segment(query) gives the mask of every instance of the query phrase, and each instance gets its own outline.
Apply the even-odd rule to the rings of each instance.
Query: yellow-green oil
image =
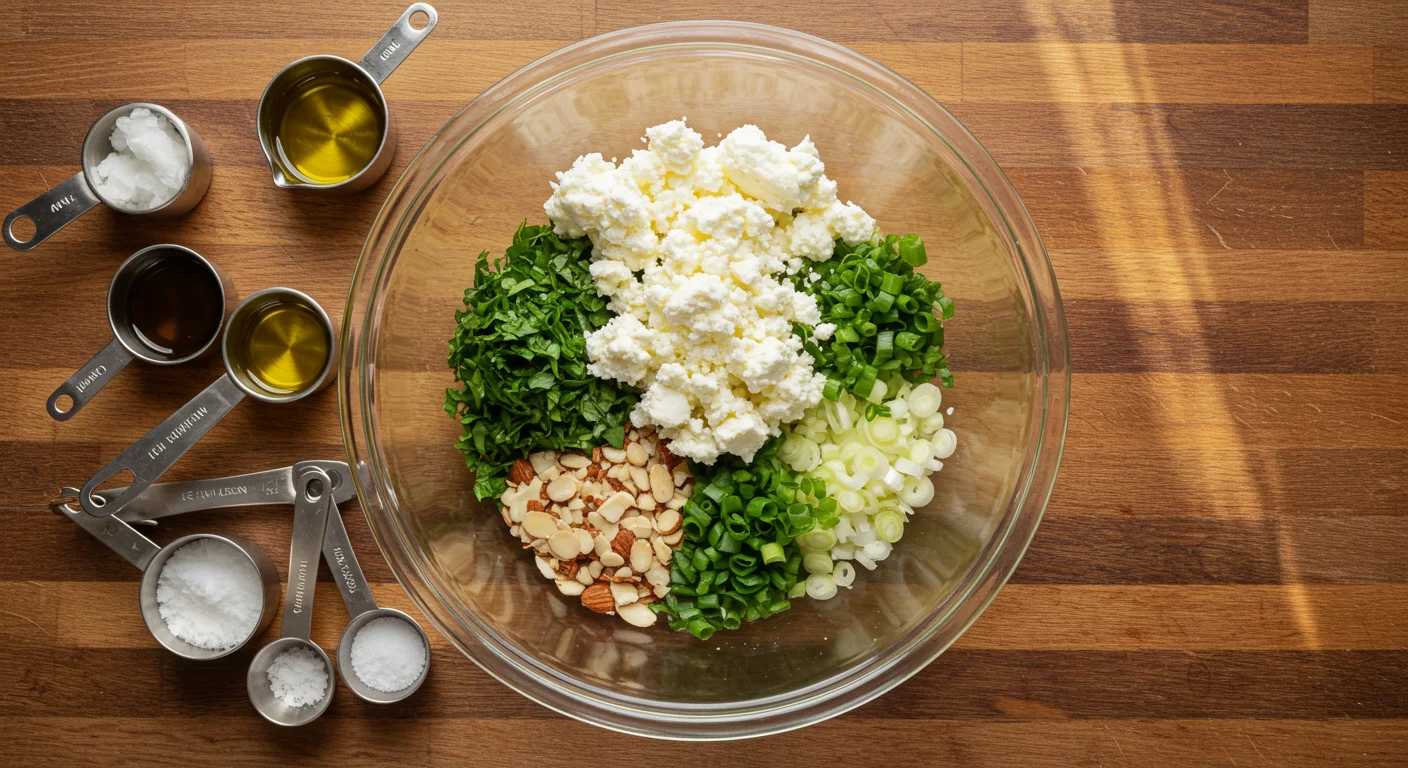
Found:
[[[241,353],[235,361],[243,374],[259,388],[274,396],[292,395],[302,392],[317,383],[329,358],[331,340],[317,311],[301,303],[281,300],[273,302],[259,309],[245,326],[241,345]]]
[[[370,164],[377,154],[385,131],[385,116],[377,96],[363,83],[335,72],[320,72],[302,79],[286,90],[274,107],[275,143],[282,166],[300,181],[311,184],[330,185],[350,179]]]

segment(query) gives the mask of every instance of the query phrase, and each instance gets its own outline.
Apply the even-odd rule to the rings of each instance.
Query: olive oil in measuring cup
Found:
[[[242,337],[235,344],[241,351],[235,363],[239,375],[249,383],[275,397],[303,391],[323,375],[329,356],[332,342],[326,330],[326,323],[312,307],[286,296],[258,308],[243,329]]]
[[[331,71],[321,71],[309,75],[294,83],[275,100],[273,107],[275,134],[273,138],[279,162],[289,174],[306,183],[320,185],[336,184],[352,178],[370,165],[381,147],[386,128],[385,111],[378,95],[359,79]]]

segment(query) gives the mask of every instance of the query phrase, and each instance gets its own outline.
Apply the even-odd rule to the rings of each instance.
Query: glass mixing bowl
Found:
[[[688,22],[631,28],[575,44],[536,61],[478,96],[428,143],[392,190],[369,235],[354,277],[341,336],[340,402],[345,439],[365,514],[390,567],[424,614],[449,641],[501,682],[555,711],[605,727],[663,738],[704,739],[762,735],[817,722],[879,696],[928,664],[972,623],[1011,574],[1031,540],[1054,482],[1068,416],[1069,354],[1056,281],[1033,224],[1007,179],[977,141],[931,97],[893,72],[846,48],[789,30],[742,23]],[[682,631],[633,629],[617,618],[592,614],[550,586],[490,506],[474,501],[472,479],[454,446],[460,428],[442,409],[445,388],[453,384],[446,347],[481,249],[500,256],[520,221],[542,222],[551,179],[584,152],[623,157],[639,146],[646,127],[683,116],[710,141],[742,124],[757,124],[773,139],[791,145],[810,133],[842,198],[864,206],[885,232],[922,233],[931,258],[924,272],[941,280],[958,306],[946,338],[958,386],[943,393],[960,448],[936,477],[937,496],[917,512],[891,557],[831,601],[796,600],[791,610],[701,643]]]

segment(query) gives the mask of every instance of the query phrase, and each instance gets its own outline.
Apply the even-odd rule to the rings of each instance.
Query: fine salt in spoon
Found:
[[[247,691],[252,704],[263,717],[276,725],[299,726],[316,720],[329,706],[335,687],[330,657],[310,639],[314,593],[319,557],[332,504],[332,484],[329,475],[320,468],[311,467],[297,476],[293,530],[290,551],[290,563],[280,638],[266,645],[251,661],[247,674]],[[273,695],[268,669],[283,652],[296,648],[310,649],[323,663],[327,676],[327,687],[321,699],[311,704],[293,707]]]

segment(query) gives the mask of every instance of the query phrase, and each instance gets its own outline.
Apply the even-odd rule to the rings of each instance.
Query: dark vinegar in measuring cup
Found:
[[[135,279],[130,293],[128,316],[134,331],[143,342],[152,348],[173,357],[184,357],[197,352],[215,336],[223,321],[223,298],[221,285],[209,268],[194,259],[177,257],[164,259]]]

